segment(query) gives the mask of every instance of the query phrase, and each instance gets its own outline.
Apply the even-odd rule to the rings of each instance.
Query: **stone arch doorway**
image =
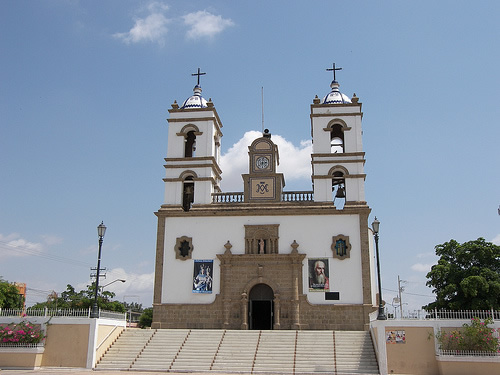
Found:
[[[269,285],[261,283],[254,286],[250,291],[248,299],[248,313],[249,329],[254,330],[272,330],[274,323],[274,294],[273,290]]]

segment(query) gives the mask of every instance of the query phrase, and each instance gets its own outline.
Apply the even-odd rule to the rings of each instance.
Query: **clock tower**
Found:
[[[244,181],[244,201],[253,203],[264,202],[277,202],[281,201],[282,191],[285,184],[283,174],[281,173],[276,173],[276,167],[279,163],[279,158],[277,146],[271,140],[271,135],[267,128],[262,137],[255,140],[249,147],[249,174],[242,174]]]

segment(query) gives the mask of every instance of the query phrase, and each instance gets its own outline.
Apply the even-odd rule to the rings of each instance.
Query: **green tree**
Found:
[[[62,292],[59,297],[55,292],[49,295],[46,302],[36,304],[32,308],[44,308],[46,307],[50,309],[86,309],[93,306],[95,293],[95,283],[87,285],[87,289],[76,292],[75,288],[68,283],[66,290]],[[101,309],[111,311],[122,312],[126,311],[125,307],[122,302],[111,300],[115,297],[115,293],[108,291],[104,291],[98,294],[98,305]]]
[[[20,295],[18,290],[16,286],[12,284],[0,277],[0,308],[11,308],[15,309],[23,307],[24,301],[23,297]]]
[[[145,308],[143,312],[139,319],[139,325],[141,328],[150,327],[151,327],[152,322],[153,318],[153,309],[152,307],[150,308]]]
[[[422,307],[427,310],[437,309],[466,310],[500,309],[500,246],[487,242],[482,237],[475,240],[461,244],[454,240],[435,246],[436,255],[440,256],[437,265],[432,266],[431,270],[427,275],[426,285],[433,288],[433,292],[436,293],[436,301]]]

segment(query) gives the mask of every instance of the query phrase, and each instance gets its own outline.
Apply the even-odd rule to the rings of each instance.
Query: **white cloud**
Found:
[[[424,253],[419,253],[415,256],[418,258],[423,258],[436,257],[436,254],[433,252],[428,252]]]
[[[278,147],[280,163],[278,167],[278,172],[283,173],[286,181],[295,180],[302,180],[310,186],[311,167],[310,156],[312,149],[312,145],[311,141],[304,141],[297,147],[280,135],[273,135],[272,140]],[[222,185],[223,191],[243,191],[243,182],[241,174],[248,173],[248,168],[249,164],[248,157],[248,146],[257,138],[261,137],[262,133],[258,131],[249,131],[244,134],[242,138],[229,149],[221,158],[221,168],[223,172]]]
[[[45,243],[50,246],[51,245],[59,244],[63,242],[63,239],[59,237],[52,235],[42,235],[42,237]]]
[[[164,14],[169,7],[159,2],[154,2],[149,4],[147,8],[150,14],[143,18],[137,18],[134,25],[128,32],[122,33],[115,33],[113,36],[121,40],[127,44],[145,42],[157,43],[163,46],[168,30],[167,25],[169,21]]]
[[[40,243],[31,242],[19,237],[21,236],[17,233],[13,233],[9,235],[4,235],[0,234],[0,250],[2,250],[0,253],[0,258],[6,258],[10,257],[19,256],[38,255],[43,252],[43,245]]]
[[[123,283],[119,281],[113,283],[105,288],[106,290],[114,292],[116,295],[115,299],[123,301],[125,298],[126,302],[135,302],[142,303],[145,308],[151,305],[154,286],[154,272],[141,274],[132,272],[128,272],[121,268],[115,268],[110,270],[106,271],[106,279],[100,280],[100,285],[106,285],[118,279],[123,279],[127,281]],[[86,288],[87,284],[78,286],[82,289]]]
[[[499,233],[496,237],[495,236],[491,242],[495,244],[496,245],[500,245],[500,235]]]
[[[416,263],[411,266],[411,268],[413,271],[422,272],[429,272],[434,263],[430,264]]]
[[[184,24],[190,27],[187,33],[187,38],[196,39],[204,37],[208,37],[211,38],[218,34],[228,27],[233,26],[234,22],[230,19],[225,19],[218,15],[214,15],[204,10],[185,15],[183,16]]]

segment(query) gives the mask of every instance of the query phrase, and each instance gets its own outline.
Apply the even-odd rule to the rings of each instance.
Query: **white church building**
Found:
[[[242,175],[242,192],[222,192],[220,186],[223,175],[220,165],[222,123],[213,102],[203,99],[199,78],[202,73],[198,70],[198,81],[193,94],[180,105],[175,102],[169,110],[164,203],[156,213],[158,220],[152,328],[262,329],[367,330],[369,323],[369,313],[376,309],[376,290],[372,234],[368,224],[370,209],[365,200],[364,184],[366,176],[364,172],[365,155],[362,145],[362,106],[355,94],[351,99],[340,92],[335,76],[329,93],[322,99],[315,97],[310,108],[312,146],[310,191],[286,191],[285,176],[277,171],[279,151],[268,130],[248,145],[248,172]]]

